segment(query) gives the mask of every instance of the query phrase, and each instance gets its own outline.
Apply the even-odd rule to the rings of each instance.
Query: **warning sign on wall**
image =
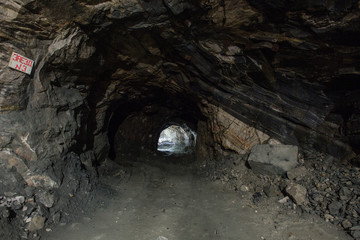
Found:
[[[31,74],[31,73],[33,66],[34,61],[23,56],[14,52],[13,52],[10,59],[9,63],[9,67],[19,71],[23,72],[27,74]]]

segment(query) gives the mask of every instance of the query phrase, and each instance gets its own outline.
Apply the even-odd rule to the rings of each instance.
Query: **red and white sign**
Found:
[[[34,61],[23,56],[14,52],[13,51],[11,58],[9,62],[9,67],[19,71],[23,72],[30,75],[33,67]]]

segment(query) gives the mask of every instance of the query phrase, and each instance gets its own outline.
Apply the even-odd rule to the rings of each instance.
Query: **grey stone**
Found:
[[[26,186],[24,190],[25,192],[28,197],[32,197],[34,193],[35,188],[32,186],[27,186],[27,188]]]
[[[345,220],[341,223],[343,227],[343,228],[347,229],[351,227],[352,227],[352,223],[348,220],[347,219]]]
[[[23,204],[25,201],[25,197],[23,196],[18,196],[13,199],[19,204]]]
[[[248,159],[249,164],[251,168],[254,172],[262,174],[277,175],[282,175],[288,171],[294,168],[297,164],[298,150],[298,146],[288,145],[272,145],[264,144],[262,145],[255,145],[252,149]]]
[[[12,197],[16,195],[16,193],[12,192],[4,192],[4,195],[7,197]]]
[[[291,180],[300,180],[304,178],[308,173],[308,170],[303,166],[299,166],[301,167],[297,167],[288,171],[287,173],[287,177]]]
[[[279,203],[283,204],[287,202],[287,201],[291,199],[287,196],[283,198],[278,201]]]
[[[240,190],[243,192],[248,192],[249,191],[249,187],[245,185],[241,185]]]
[[[25,198],[22,196],[18,196],[11,199],[11,203],[12,201],[11,206],[12,208],[17,210],[22,208],[24,201],[25,203]]]
[[[9,144],[11,143],[12,139],[11,137],[7,136],[0,136],[0,149],[5,147]]]
[[[356,240],[359,239],[360,239],[360,231],[351,231],[351,233],[352,237],[356,239]]]
[[[55,200],[55,199],[54,195],[47,191],[42,191],[37,194],[36,200],[41,203],[46,207],[49,208],[53,207]]]
[[[1,208],[0,211],[0,216],[5,217],[3,218],[7,218],[11,215],[10,214],[9,210],[5,208]]]
[[[351,229],[349,230],[354,231],[360,231],[360,225],[355,226],[351,227]]]
[[[268,186],[264,186],[263,190],[265,194],[269,197],[273,197],[280,196],[281,194],[281,193],[278,187],[273,185],[266,185]]]
[[[342,200],[346,200],[351,198],[351,190],[347,187],[342,187],[339,193],[340,197]]]
[[[324,216],[327,221],[333,221],[335,219],[334,216],[333,216],[329,214],[325,214]]]
[[[0,207],[2,207],[6,205],[6,197],[2,196],[0,196]]]
[[[45,219],[45,218],[39,215],[35,215],[31,220],[27,228],[30,231],[36,231],[42,229],[44,227]]]
[[[164,4],[169,8],[174,15],[178,15],[188,8],[190,7],[189,3],[185,1],[181,0],[164,0]]]
[[[56,212],[52,217],[52,221],[56,224],[60,223],[61,217],[61,212]]]
[[[307,192],[306,188],[298,184],[291,182],[287,185],[287,186],[285,190],[287,194],[297,205],[301,205],[306,201],[307,197]]]
[[[169,239],[163,236],[159,236],[156,240],[167,240]]]
[[[328,205],[329,212],[333,215],[337,215],[339,212],[342,206],[341,202],[335,201],[334,201]]]

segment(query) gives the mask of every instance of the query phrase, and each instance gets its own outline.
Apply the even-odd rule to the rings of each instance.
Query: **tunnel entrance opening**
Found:
[[[171,125],[167,127],[161,132],[158,140],[157,151],[165,153],[169,155],[174,154],[186,154],[193,153],[195,149],[197,133],[192,130],[185,124],[181,126],[177,125]]]

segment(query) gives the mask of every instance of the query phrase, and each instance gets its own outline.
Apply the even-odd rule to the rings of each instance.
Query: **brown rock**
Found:
[[[285,190],[288,195],[297,205],[301,205],[306,201],[307,197],[307,192],[306,188],[298,184],[292,182],[288,184]]]
[[[36,231],[42,229],[44,227],[45,219],[45,218],[39,215],[35,215],[31,220],[27,228],[30,231]]]

